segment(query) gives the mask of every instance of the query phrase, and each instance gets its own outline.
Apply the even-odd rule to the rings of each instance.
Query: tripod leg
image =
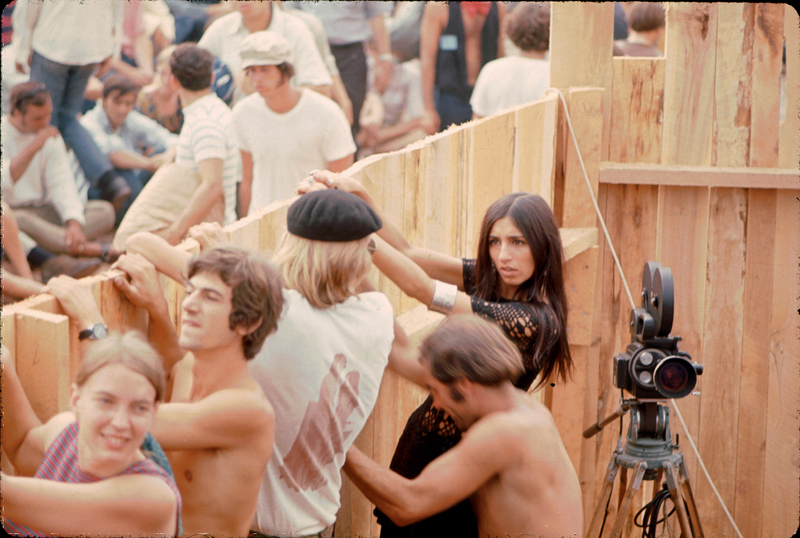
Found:
[[[680,462],[678,465],[678,479],[688,506],[689,515],[694,529],[696,538],[704,538],[704,534],[690,484],[686,467],[685,461],[682,456]]]
[[[619,467],[616,461],[617,452],[614,452],[608,466],[608,473],[604,485],[601,498],[596,508],[586,535],[589,538],[600,532],[600,526],[603,519],[607,514],[607,506],[612,494],[613,486]],[[600,538],[599,533],[597,538]]]
[[[641,485],[643,477],[647,468],[646,462],[642,461],[638,461],[633,469],[634,475],[632,482],[626,489],[623,503],[619,510],[615,524],[611,534],[612,538],[619,537],[632,503],[633,497],[639,489]]]
[[[678,482],[675,470],[671,461],[664,461],[663,466],[667,479],[668,488],[676,510],[681,530],[683,536],[687,538],[693,536],[689,523],[688,517],[685,509],[682,496],[678,486]]]

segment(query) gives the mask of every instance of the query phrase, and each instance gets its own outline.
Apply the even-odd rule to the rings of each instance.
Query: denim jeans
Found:
[[[455,124],[457,125],[472,120],[472,110],[469,102],[465,102],[455,95],[440,91],[438,87],[434,88],[434,99],[437,112],[440,118],[440,124],[439,133],[445,130],[451,125]]]
[[[109,160],[100,150],[89,132],[81,125],[76,116],[81,110],[84,99],[83,95],[88,81],[94,70],[96,64],[81,66],[67,65],[52,61],[34,52],[31,63],[31,80],[42,82],[46,87],[52,98],[54,111],[51,123],[58,128],[67,146],[72,148],[90,184],[96,186],[97,179],[113,168]]]

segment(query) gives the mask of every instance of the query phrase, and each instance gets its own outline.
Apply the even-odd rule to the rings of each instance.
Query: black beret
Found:
[[[311,240],[334,242],[342,242],[359,240],[382,228],[382,220],[368,204],[353,194],[338,189],[329,189],[310,192],[302,196],[289,207],[287,217],[287,226],[290,233]]]

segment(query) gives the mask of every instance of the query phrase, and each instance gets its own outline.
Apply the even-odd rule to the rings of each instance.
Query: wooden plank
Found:
[[[255,252],[259,251],[260,243],[259,235],[260,233],[260,217],[256,214],[238,220],[230,224],[224,228],[228,235],[230,242],[235,245]]]
[[[761,537],[766,538],[772,536],[791,536],[795,530],[793,518],[787,514],[800,514],[800,499],[796,493],[800,488],[800,469],[797,464],[797,448],[800,444],[800,418],[797,412],[797,397],[800,392],[800,377],[798,373],[798,362],[800,358],[800,334],[798,330],[797,316],[800,311],[800,280],[798,276],[798,256],[800,245],[800,191],[777,193],[776,213],[775,249],[770,337],[770,359],[769,363],[763,504],[761,508],[762,518]]]
[[[585,251],[590,249],[598,244],[598,228],[562,228],[559,230],[564,254],[564,262],[568,261]]]
[[[557,126],[558,96],[553,92],[548,92],[544,97],[535,103],[522,106],[516,109],[514,152],[514,170],[512,180],[512,192],[522,191],[538,194],[544,198],[552,208],[553,204],[553,194],[555,175],[555,157]]]
[[[700,404],[700,427],[701,437],[698,448],[715,485],[727,506],[734,507],[737,446],[729,441],[739,436],[739,387],[742,380],[741,373],[742,340],[744,315],[745,229],[747,214],[747,192],[743,189],[711,189],[710,198],[707,285],[705,295],[704,339],[702,356],[706,375],[699,377],[697,390],[701,391]],[[701,477],[693,486],[703,527],[721,535],[734,535],[733,529],[706,479]],[[684,451],[691,450],[687,444]]]
[[[69,372],[69,319],[63,315],[32,311],[16,312],[16,348],[17,354],[16,367],[20,381],[31,404],[39,419],[45,422],[54,415],[69,408],[70,379]]]
[[[596,246],[592,246],[583,252],[575,256],[564,264],[565,284],[569,316],[568,323],[568,332],[570,345],[590,346],[592,338],[592,323],[595,291],[596,269],[598,250]]]
[[[774,167],[778,166],[780,107],[780,79],[782,66],[784,13],[784,6],[780,4],[758,3],[755,8],[755,28],[752,91],[753,99],[751,133],[750,166],[759,167]]]
[[[760,168],[733,168],[729,167],[628,164],[604,162],[600,164],[599,179],[600,184],[633,184],[644,185],[689,186],[770,189],[797,189],[800,184],[800,172],[796,169]]]
[[[679,348],[689,353],[696,362],[703,363],[703,347],[704,307],[708,246],[709,192],[708,188],[676,187],[661,187],[659,192],[658,215],[658,232],[656,248],[656,258],[662,266],[671,268],[674,284],[674,322],[671,334],[683,337]],[[689,431],[696,444],[702,442],[699,426],[699,399],[690,396],[681,400],[679,406]],[[684,451],[691,483],[697,484],[698,468],[695,454],[690,451]],[[681,438],[685,438],[686,432],[681,427],[679,421],[675,420],[671,423],[673,434],[680,433]]]
[[[717,21],[717,5],[706,3],[685,3],[671,2],[666,4],[666,66],[664,92],[664,125],[661,163],[667,164],[702,165],[711,165],[711,147],[713,124],[715,61]]]
[[[613,19],[614,5],[610,2],[554,2],[551,6],[550,51],[551,64],[550,84],[565,93],[569,87],[590,86],[604,89],[603,106],[603,115],[600,158],[607,161],[609,152],[609,135],[612,79]]]
[[[763,502],[773,502],[778,500],[763,498],[765,482],[765,454],[767,411],[767,401],[764,390],[769,386],[770,340],[771,318],[772,310],[769,298],[773,297],[773,262],[776,253],[775,236],[777,221],[777,191],[749,190],[746,242],[743,339],[742,344],[739,426],[737,441],[736,498],[732,514],[744,536],[761,536],[762,515],[759,509]]]
[[[575,142],[570,134],[566,145],[564,183],[564,201],[561,227],[595,227],[597,216],[586,181],[585,169],[593,194],[597,196],[599,166],[601,158],[601,141],[603,127],[602,104],[604,90],[599,88],[570,88],[567,94],[570,119],[583,163],[584,169],[580,164],[575,146]]]
[[[659,163],[661,155],[662,124],[664,97],[664,82],[666,63],[665,58],[636,58],[614,57],[613,62],[613,86],[611,94],[609,161],[622,162]]]
[[[786,53],[785,74],[783,78],[785,83],[785,100],[786,104],[785,119],[782,123],[780,133],[779,164],[781,168],[797,169],[800,162],[800,18],[797,11],[791,5],[785,4],[784,30]]]
[[[297,199],[295,198],[285,200],[276,201],[255,213],[256,217],[259,221],[259,235],[258,251],[263,253],[269,257],[277,247],[281,238],[286,230],[286,217],[289,206]]]
[[[749,165],[752,102],[752,93],[753,41],[754,37],[753,28],[755,3],[719,3],[718,8],[717,54],[716,61],[714,127],[714,138],[712,164],[730,167],[745,167]]]
[[[471,153],[466,185],[471,201],[467,218],[472,220],[474,245],[477,245],[481,222],[489,206],[503,196],[512,192],[512,185],[514,158],[514,132],[515,112],[507,112],[470,123],[471,139]]]
[[[419,169],[419,177],[425,184],[424,194],[426,201],[424,217],[424,235],[422,246],[443,253],[454,256],[460,256],[459,242],[463,233],[459,226],[460,210],[459,195],[462,189],[461,180],[458,174],[458,168],[461,157],[458,151],[458,137],[440,138],[429,141],[420,152]]]

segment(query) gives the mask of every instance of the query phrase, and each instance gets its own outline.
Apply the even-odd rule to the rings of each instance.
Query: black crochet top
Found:
[[[485,301],[476,297],[475,260],[463,259],[463,280],[465,292],[471,296],[472,309],[475,314],[488,320],[496,322],[520,350],[526,371],[515,384],[519,388],[527,391],[540,372],[543,361],[551,359],[557,351],[557,319],[551,307],[543,302],[536,304],[516,302],[504,299],[494,302]],[[407,478],[414,478],[420,474],[427,464],[457,444],[461,438],[461,433],[456,425],[443,411],[433,407],[433,400],[430,395],[423,404],[413,412],[408,421],[394,453],[390,468]],[[382,538],[442,536],[477,536],[477,525],[468,500],[433,517],[403,528],[397,527],[377,509],[378,521],[382,526]],[[536,358],[537,344],[543,333],[548,341],[541,347],[542,351]]]

